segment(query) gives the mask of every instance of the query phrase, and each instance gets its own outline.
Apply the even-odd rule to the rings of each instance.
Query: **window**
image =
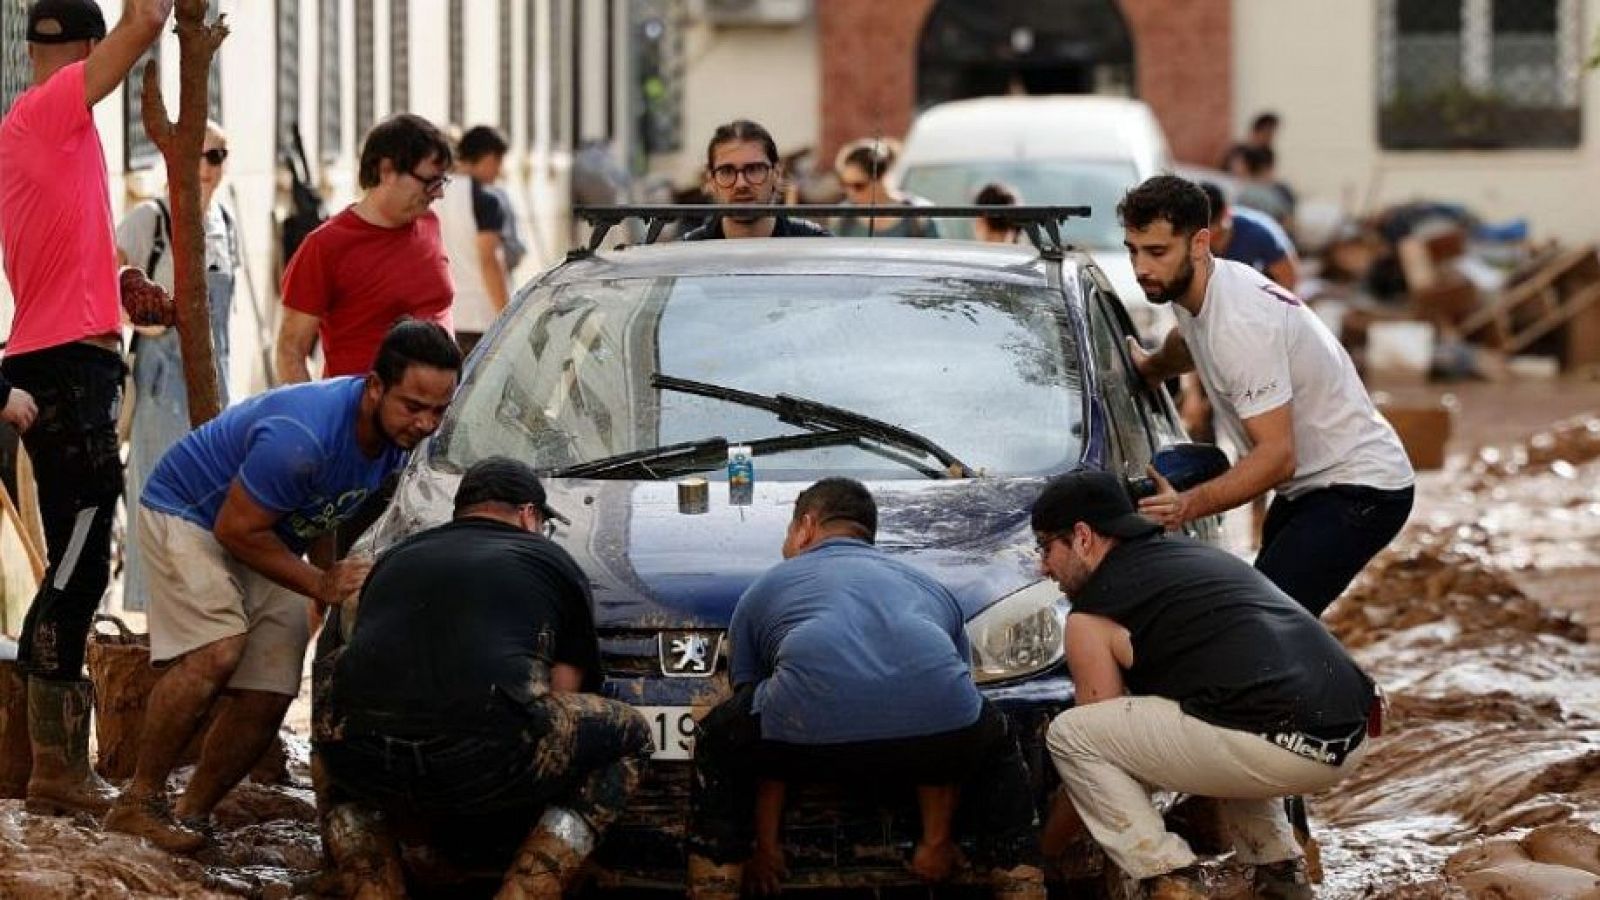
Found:
[[[294,136],[298,131],[300,67],[299,20],[299,0],[276,0],[276,22],[277,94],[276,126],[280,152],[292,152],[296,143]]]
[[[391,57],[390,63],[391,108],[395,113],[406,112],[410,110],[409,82],[410,43],[409,38],[409,0],[390,0]]]
[[[511,0],[499,0],[498,9],[498,25],[499,99],[499,122],[502,132],[508,136],[512,135],[514,126],[513,117],[513,28]]]
[[[459,126],[463,125],[465,117],[465,74],[464,63],[465,45],[464,22],[464,0],[450,0],[448,8],[448,50],[449,80],[448,113],[450,123]]]
[[[1382,145],[1389,149],[1571,148],[1579,143],[1581,115],[1579,94],[1582,44],[1579,0],[1380,0],[1379,132]]]
[[[355,21],[356,85],[355,129],[358,140],[362,140],[374,122],[375,114],[375,29],[373,0],[357,0]]]
[[[0,114],[8,110],[15,98],[31,84],[31,67],[26,50],[26,4],[20,0],[0,0]]]
[[[1154,456],[1153,436],[1147,426],[1147,408],[1138,397],[1142,391],[1125,355],[1123,336],[1110,315],[1108,302],[1096,289],[1090,297],[1089,312],[1092,352],[1109,423],[1114,470],[1126,477],[1140,477]]]
[[[320,0],[319,41],[319,136],[320,154],[324,161],[338,160],[343,142],[340,13],[341,0]]]
[[[144,126],[142,116],[143,76],[146,65],[151,62],[160,63],[161,42],[157,41],[148,48],[125,77],[123,99],[124,127],[124,170],[130,172],[154,167],[161,159],[160,151],[150,138]]]

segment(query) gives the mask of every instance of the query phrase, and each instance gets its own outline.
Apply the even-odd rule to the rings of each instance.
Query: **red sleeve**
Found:
[[[79,62],[64,67],[37,88],[37,97],[30,107],[30,124],[39,135],[58,143],[64,143],[86,128],[93,128],[93,116],[87,104],[85,90],[85,63]]]
[[[322,253],[322,242],[314,232],[303,241],[291,260],[284,274],[280,292],[285,307],[320,318],[325,317],[333,299],[330,281]]]

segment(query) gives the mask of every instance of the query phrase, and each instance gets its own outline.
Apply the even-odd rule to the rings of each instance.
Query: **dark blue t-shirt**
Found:
[[[348,518],[385,477],[404,462],[405,452],[391,444],[376,458],[367,458],[356,443],[355,424],[365,378],[352,376],[278,388],[241,402],[183,438],[162,457],[148,481],[139,502],[146,507],[182,518],[211,531],[231,483],[237,477],[253,500],[265,508],[283,514],[274,530],[294,552],[302,552],[311,540]]]
[[[970,654],[962,612],[954,596],[933,578],[859,540],[831,539],[769,570],[745,592],[735,609],[731,625],[731,678],[734,686],[755,683],[754,711],[759,713],[763,738],[797,744],[830,744],[915,737],[961,729],[976,722],[982,702],[970,672]]]
[[[1293,246],[1287,234],[1279,224],[1268,215],[1248,208],[1235,206],[1233,210],[1233,234],[1226,251],[1222,254],[1224,258],[1246,264],[1261,272],[1291,253]]]

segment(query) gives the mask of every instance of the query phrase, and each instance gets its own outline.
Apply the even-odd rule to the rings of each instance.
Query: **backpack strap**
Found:
[[[171,229],[171,219],[167,205],[162,199],[157,198],[153,200],[158,212],[158,218],[149,256],[145,268],[146,275],[153,280],[155,276],[156,268],[164,254],[170,241]]]

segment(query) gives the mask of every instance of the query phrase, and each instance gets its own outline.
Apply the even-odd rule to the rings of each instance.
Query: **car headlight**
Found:
[[[1040,580],[1007,596],[982,612],[967,623],[966,629],[972,651],[974,678],[978,684],[987,684],[1021,678],[1047,669],[1057,664],[1064,656],[1064,628],[1067,604],[1058,587],[1050,580]]]

